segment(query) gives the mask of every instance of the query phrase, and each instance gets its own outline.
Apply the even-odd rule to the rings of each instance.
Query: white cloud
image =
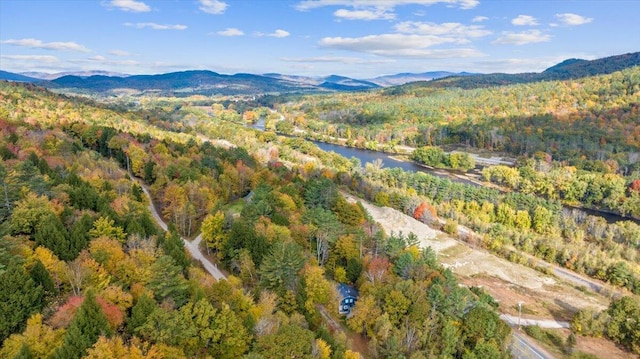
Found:
[[[460,42],[457,38],[428,35],[404,34],[384,34],[380,35],[372,35],[356,38],[330,37],[323,38],[318,44],[323,47],[373,54],[380,56],[392,57],[431,58],[466,57],[483,56],[477,50],[469,48],[455,49],[442,49],[432,50],[427,48],[436,45]]]
[[[264,33],[258,32],[254,33],[255,36],[262,37],[267,37],[284,38],[290,36],[290,32],[281,29],[277,29],[272,33]]]
[[[329,6],[347,6],[357,8],[377,8],[391,10],[397,6],[408,5],[420,5],[427,6],[439,3],[442,3],[450,5],[456,5],[463,9],[470,9],[475,7],[479,4],[479,0],[305,0],[300,2],[296,5],[296,9],[303,11]]]
[[[16,73],[30,71],[45,72],[60,68],[63,64],[57,57],[48,55],[0,55],[0,63],[2,63],[2,69],[7,71],[16,72]]]
[[[130,56],[130,53],[126,51],[122,50],[115,49],[110,51],[109,50],[109,54],[116,56]]]
[[[477,16],[472,19],[472,22],[482,22],[488,20],[489,18],[485,16]]]
[[[454,42],[463,43],[468,42],[467,38],[478,38],[492,34],[492,31],[486,29],[480,25],[464,25],[460,23],[443,23],[439,24],[428,22],[419,22],[408,21],[399,23],[394,26],[396,30],[401,33],[412,34],[446,36],[455,40]]]
[[[396,60],[386,59],[363,59],[355,57],[324,56],[320,56],[318,57],[294,58],[283,57],[279,60],[286,62],[301,63],[330,63],[353,64],[377,64],[392,63]]]
[[[231,37],[236,36],[243,36],[244,34],[244,32],[239,29],[235,28],[227,28],[227,29],[220,31],[217,32],[218,35],[223,36]]]
[[[589,23],[593,21],[593,18],[587,18],[577,14],[569,13],[563,13],[561,14],[556,14],[555,17],[563,24],[569,26],[574,26],[581,25]]]
[[[277,29],[274,33],[268,34],[266,35],[268,36],[280,38],[288,37],[290,34],[289,32],[281,29]]]
[[[386,11],[382,9],[370,10],[356,10],[340,9],[334,12],[334,14],[337,18],[349,20],[391,20],[395,18],[395,14]]]
[[[108,59],[103,56],[98,55],[84,59],[74,59],[68,60],[69,63],[78,64],[90,64],[94,68],[106,68],[110,66],[135,66],[141,64],[137,61],[133,60],[112,60]]]
[[[58,57],[47,55],[0,55],[0,58],[8,60],[23,61],[30,61],[44,63],[55,63],[59,61]]]
[[[510,22],[514,25],[519,26],[533,26],[538,25],[538,22],[536,18],[532,16],[528,15],[519,15]]]
[[[50,50],[71,51],[86,52],[90,52],[90,50],[83,46],[74,42],[51,42],[45,43],[40,40],[31,38],[25,39],[12,39],[1,41],[1,43],[6,44],[17,46]]]
[[[430,49],[434,46],[449,44],[468,44],[473,39],[482,37],[492,34],[492,31],[486,29],[480,25],[464,25],[460,23],[444,23],[440,24],[429,22],[404,21],[393,26],[396,32],[358,37],[326,37],[320,40],[319,45],[323,47],[371,54],[388,57],[429,58],[468,57],[484,56],[479,51],[473,48]]]
[[[199,9],[204,12],[210,14],[223,14],[228,6],[228,4],[222,1],[218,0],[199,0],[200,5]]]
[[[132,0],[111,0],[102,3],[104,6],[117,8],[123,11],[130,12],[137,12],[135,13],[144,12],[148,12],[152,10],[148,5],[143,2]]]
[[[496,40],[492,42],[495,44],[500,44],[521,45],[533,43],[547,42],[551,39],[551,35],[545,34],[538,30],[527,30],[529,31],[517,32],[502,32],[501,36]]]
[[[394,51],[416,48],[425,48],[436,45],[453,42],[453,40],[441,37],[432,36],[397,34],[383,34],[379,35],[372,35],[354,38],[344,37],[325,37],[318,44],[324,47],[368,53],[388,55]]]
[[[294,7],[300,11],[308,11],[317,8],[332,6],[350,7],[352,9],[339,9],[333,13],[338,19],[355,20],[391,20],[396,18],[394,11],[395,7],[405,5],[417,5],[428,6],[440,3],[446,4],[449,6],[457,6],[463,9],[470,9],[475,7],[479,4],[479,0],[302,0]]]
[[[146,28],[150,28],[154,30],[183,30],[188,29],[186,25],[177,24],[173,25],[165,24],[160,24],[149,22],[145,23],[126,23],[124,24],[125,26],[134,27],[141,29]]]

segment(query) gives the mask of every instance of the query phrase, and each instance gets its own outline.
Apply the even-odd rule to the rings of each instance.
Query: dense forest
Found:
[[[613,223],[563,207],[562,203],[596,207],[636,216],[640,213],[640,172],[633,160],[637,141],[609,153],[601,148],[602,159],[583,152],[582,162],[556,161],[558,153],[537,150],[519,158],[517,167],[495,166],[484,168],[481,177],[499,188],[465,185],[425,174],[386,169],[325,152],[304,139],[275,135],[301,129],[352,141],[352,145],[378,143],[391,121],[380,125],[349,124],[349,113],[375,104],[376,98],[390,101],[378,111],[423,110],[418,100],[431,101],[443,93],[393,95],[378,93],[304,97],[268,109],[244,101],[160,98],[102,104],[83,98],[58,95],[32,85],[0,83],[0,284],[0,311],[11,314],[0,320],[0,357],[226,357],[269,358],[285,353],[293,357],[323,358],[404,357],[506,358],[511,330],[496,314],[497,303],[480,288],[460,286],[451,271],[440,266],[432,249],[418,247],[416,234],[385,233],[360,204],[345,200],[345,191],[381,206],[389,206],[513,262],[536,267],[535,257],[627,290],[604,311],[579,310],[572,323],[572,335],[606,337],[637,354],[640,323],[620,320],[638,314],[637,298],[629,293],[640,294],[640,226],[630,220]],[[525,85],[580,89],[600,83],[603,99],[598,110],[615,118],[605,107],[613,103],[637,109],[639,67],[615,74],[585,79],[580,84],[559,82]],[[437,147],[450,141],[453,119],[432,123],[431,142],[406,143],[417,147],[413,159],[432,165],[465,169],[473,167],[473,158]],[[201,234],[204,253],[228,272],[227,280],[216,281],[185,252],[183,238],[191,239]],[[351,284],[361,293],[350,318],[339,316],[337,283]],[[485,101],[525,90],[507,87],[489,90],[450,90],[468,100],[484,91]],[[165,234],[151,215],[145,189],[170,229]],[[243,126],[260,118],[266,119],[266,133]],[[629,82],[618,93],[609,88],[614,78]],[[629,113],[624,122],[637,127],[637,116]],[[506,143],[502,129],[492,129],[492,135]],[[402,134],[406,124],[395,120],[397,133]],[[578,91],[567,91],[561,101]]]
[[[294,134],[313,139],[361,148],[411,154],[411,160],[434,167],[444,167],[466,171],[475,167],[475,161],[465,151],[487,154],[505,154],[518,158],[515,169],[503,166],[485,167],[482,179],[512,191],[535,195],[550,200],[559,200],[568,205],[602,210],[636,218],[640,217],[640,133],[638,107],[640,100],[640,66],[613,73],[570,81],[537,82],[532,84],[471,90],[453,89],[437,90],[411,85],[375,92],[357,94],[287,98],[273,105],[284,115],[281,122],[270,113],[265,124],[284,134]],[[245,109],[244,115],[262,111]],[[398,95],[397,89],[408,90]],[[253,116],[245,116],[249,122]]]
[[[62,97],[33,86],[4,83],[0,85],[0,224],[0,313],[0,357],[110,358],[117,357],[152,358],[208,357],[225,358],[268,358],[284,356],[300,358],[358,358],[358,351],[369,357],[408,357],[507,358],[510,328],[497,317],[494,301],[479,289],[459,286],[451,271],[439,266],[433,251],[416,247],[414,235],[384,233],[359,204],[347,202],[339,191],[340,171],[356,171],[353,163],[333,154],[325,154],[303,140],[281,139],[221,123],[199,122],[200,113],[186,110],[174,118],[176,108],[154,111],[123,112],[83,99]],[[207,252],[230,272],[227,280],[216,281],[186,254],[182,237],[192,238],[201,231]],[[354,285],[361,295],[349,319],[338,316],[336,282]],[[146,187],[170,228],[166,233],[159,228],[147,206]],[[325,317],[346,321],[347,331],[332,326]],[[372,187],[362,188],[364,197]]]
[[[348,146],[395,151],[400,144],[413,147],[430,146],[459,146],[491,151],[506,152],[514,156],[531,155],[537,152],[547,153],[553,159],[586,169],[613,168],[627,174],[638,168],[640,147],[640,128],[637,121],[640,101],[640,66],[609,74],[566,81],[547,81],[508,86],[468,90],[456,88],[435,89],[409,85],[372,92],[303,97],[282,103],[277,107],[289,123],[320,138],[324,136],[346,139]]]

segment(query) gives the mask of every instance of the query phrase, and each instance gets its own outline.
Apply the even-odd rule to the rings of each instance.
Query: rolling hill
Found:
[[[43,81],[40,79],[10,72],[0,70],[0,80],[3,80],[15,82],[38,82]]]
[[[177,96],[181,94],[201,94],[205,95],[218,94],[226,95],[274,93],[309,92],[338,91],[351,91],[366,90],[379,87],[373,83],[334,75],[314,81],[308,78],[300,77],[289,77],[275,74],[261,75],[242,73],[231,75],[220,74],[212,71],[183,71],[156,75],[137,75],[125,77],[103,76],[99,75],[86,77],[74,76],[64,76],[50,81],[48,87],[79,90],[94,92],[107,93],[118,90],[132,90],[144,92],[158,92]]]
[[[489,87],[531,82],[574,79],[597,75],[605,75],[631,67],[636,66],[640,66],[640,52],[636,52],[592,60],[572,59],[566,60],[539,73],[526,73],[512,74],[500,73],[484,74],[472,76],[463,76],[449,77],[427,82],[421,82],[418,86],[433,87],[457,87],[467,89]]]
[[[130,75],[117,72],[105,71],[95,70],[97,71],[82,71],[60,72],[55,73],[39,72],[23,72],[19,74],[37,79],[46,80],[53,80],[67,75],[82,77],[88,77],[96,75],[109,76],[126,77]]]
[[[173,96],[196,94],[209,95],[215,94],[228,95],[243,95],[291,93],[340,92],[361,91],[391,86],[387,91],[392,94],[406,91],[412,88],[428,87],[441,88],[445,87],[478,88],[543,81],[575,79],[594,75],[609,74],[626,68],[640,65],[640,52],[636,52],[593,60],[568,59],[539,73],[530,73],[508,74],[504,73],[478,74],[466,72],[455,73],[444,71],[437,71],[421,73],[404,73],[382,76],[367,80],[361,80],[338,75],[332,75],[324,77],[312,77],[271,73],[262,75],[256,74],[241,73],[230,75],[204,70],[194,70],[152,75],[136,75],[130,76],[102,71],[88,71],[65,74],[24,73],[34,76],[0,71],[0,80],[24,82],[41,82],[43,86],[70,92],[98,93],[107,95],[125,91],[131,93],[157,93]]]

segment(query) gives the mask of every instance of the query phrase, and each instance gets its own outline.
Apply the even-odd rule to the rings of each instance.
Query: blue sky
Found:
[[[80,0],[66,1],[0,0],[0,69],[14,72],[37,71],[52,72],[90,70],[104,70],[131,74],[160,73],[190,69],[207,69],[222,73],[263,73],[272,72],[315,76],[337,74],[360,78],[403,72],[418,72],[442,70],[480,72],[508,72],[539,71],[570,57],[590,59],[631,52],[640,51],[640,0],[382,0],[256,0],[252,1],[230,0]]]

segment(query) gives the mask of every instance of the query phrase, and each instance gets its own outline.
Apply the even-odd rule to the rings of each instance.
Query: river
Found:
[[[315,141],[311,141],[324,151],[332,151],[348,158],[354,157],[359,159],[363,166],[367,163],[371,163],[377,160],[381,160],[384,168],[398,168],[412,172],[422,172],[439,177],[448,179],[452,181],[466,184],[474,186],[483,186],[480,182],[474,181],[460,177],[464,175],[452,170],[427,168],[410,161],[401,161],[394,158],[394,156],[381,152],[348,147]],[[640,225],[640,220],[627,217],[623,217],[614,213],[610,213],[586,208],[579,208],[567,205],[562,206],[568,210],[576,210],[584,212],[589,215],[601,217],[609,223],[614,223],[620,221],[632,221]],[[479,177],[479,170],[474,170],[475,175]]]
[[[440,169],[430,168],[419,165],[411,161],[402,161],[397,159],[392,155],[382,152],[356,148],[310,140],[321,149],[328,152],[332,151],[348,159],[354,157],[360,160],[363,166],[367,163],[372,163],[379,160],[383,164],[382,168],[399,168],[411,172],[421,172],[456,182],[474,186],[484,186],[481,182],[464,178],[462,173],[454,170]],[[640,220],[621,216],[617,214],[586,208],[578,208],[571,206],[563,205],[565,209],[582,211],[589,215],[603,218],[609,223],[614,223],[620,221],[632,221],[640,225]],[[265,132],[265,122],[264,118],[260,118],[256,123],[247,126]],[[471,174],[479,177],[480,173],[477,167]]]
[[[334,152],[348,159],[354,157],[360,160],[363,167],[368,163],[373,163],[380,160],[383,168],[399,168],[411,172],[424,172],[439,177],[449,179],[456,182],[477,186],[481,185],[467,179],[456,177],[461,175],[449,170],[424,167],[417,164],[411,161],[403,161],[396,158],[392,155],[383,152],[356,148],[312,140],[308,140],[316,145],[321,149],[328,152]],[[260,131],[265,131],[265,119],[261,118],[255,123],[247,126]],[[285,137],[298,138],[297,136],[292,136],[284,135]]]

